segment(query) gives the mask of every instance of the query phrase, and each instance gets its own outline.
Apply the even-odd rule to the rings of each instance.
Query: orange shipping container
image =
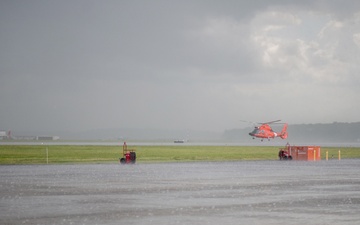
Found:
[[[320,146],[291,146],[287,145],[286,148],[294,160],[312,161],[316,161],[321,160],[321,150]]]

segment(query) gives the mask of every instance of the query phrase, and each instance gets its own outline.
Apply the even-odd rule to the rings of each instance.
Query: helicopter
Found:
[[[285,123],[281,132],[279,133],[275,132],[270,126],[269,124],[276,123],[282,120],[274,120],[276,121],[272,121],[263,123],[256,123],[261,125],[259,126],[255,126],[254,130],[248,134],[253,137],[253,139],[257,138],[261,138],[261,140],[262,142],[264,138],[268,139],[270,142],[270,138],[274,139],[275,137],[279,137],[283,139],[286,139],[288,135],[287,129],[288,125],[289,124]],[[247,121],[242,121],[245,122],[249,122]]]

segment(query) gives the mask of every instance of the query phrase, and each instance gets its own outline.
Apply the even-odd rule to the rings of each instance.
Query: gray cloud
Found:
[[[0,105],[0,129],[27,130],[82,130],[99,128],[126,127],[209,130],[222,130],[242,126],[238,120],[265,121],[280,118],[290,123],[308,123],[342,121],[347,122],[358,121],[359,104],[353,101],[359,98],[360,20],[360,3],[356,1],[294,1],[230,1],[225,3],[217,1],[176,2],[160,1],[1,1],[0,6]]]

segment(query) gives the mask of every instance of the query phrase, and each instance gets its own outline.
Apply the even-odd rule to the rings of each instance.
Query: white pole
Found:
[[[48,165],[48,148],[46,148],[46,152],[47,162]]]

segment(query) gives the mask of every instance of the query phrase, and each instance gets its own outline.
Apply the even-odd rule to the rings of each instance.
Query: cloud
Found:
[[[311,23],[319,23],[325,20],[319,16],[313,17],[312,12],[307,14],[301,13],[299,15],[287,16],[293,20],[281,20],[286,17],[279,13],[273,13],[265,12],[265,15],[259,15],[254,21],[254,29],[252,37],[255,45],[262,57],[263,65],[268,68],[273,70],[280,71],[298,82],[306,82],[320,84],[328,83],[333,84],[342,84],[350,81],[346,78],[350,76],[352,72],[349,65],[356,65],[355,61],[359,55],[358,50],[353,51],[355,46],[349,39],[357,29],[358,25],[355,18],[350,18],[345,22],[336,21],[332,20],[323,25],[315,38],[307,38],[308,32],[306,33],[307,21],[302,19],[302,17],[312,17]],[[296,38],[292,37],[294,28],[302,31]],[[264,28],[257,24],[267,24]],[[289,38],[288,33],[292,34]],[[327,17],[327,15],[322,16]]]
[[[125,2],[109,1],[101,2],[95,1],[51,2],[33,1],[20,3],[2,2],[0,9],[0,28],[2,35],[0,45],[0,95],[1,109],[0,129],[79,130],[96,128],[121,127],[214,130],[222,130],[240,126],[238,119],[254,121],[268,121],[281,118],[292,123],[330,122],[346,120],[350,122],[357,120],[359,107],[351,100],[359,98],[360,16],[358,0],[344,3],[317,1],[287,2],[279,1],[231,1],[223,4],[217,1],[195,2],[139,1]],[[315,111],[309,114],[309,107]]]

